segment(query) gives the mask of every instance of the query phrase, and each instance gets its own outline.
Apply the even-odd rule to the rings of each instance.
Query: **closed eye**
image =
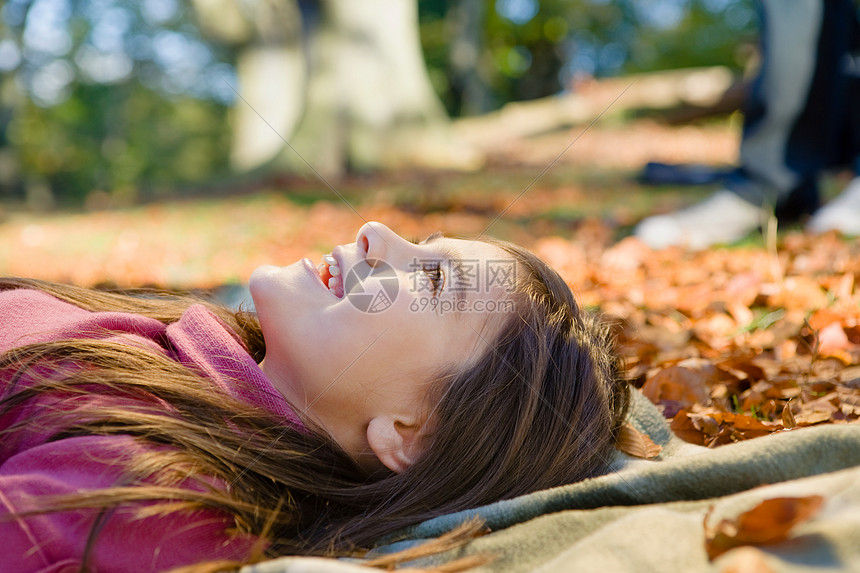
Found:
[[[422,264],[422,272],[427,276],[431,283],[433,296],[436,296],[440,293],[444,286],[445,282],[445,275],[441,268],[439,261],[429,261]]]

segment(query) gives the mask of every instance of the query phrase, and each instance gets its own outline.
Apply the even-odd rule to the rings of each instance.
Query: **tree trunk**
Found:
[[[302,39],[301,15],[295,0],[265,0],[253,3],[241,2],[237,0],[192,0],[203,32],[224,43],[239,46],[236,66],[238,85],[230,86],[240,94],[232,111],[233,136],[231,148],[231,165],[235,171],[245,172],[267,164],[279,154],[298,123],[304,105],[306,68]]]
[[[309,76],[305,109],[300,123],[291,141],[292,149],[284,149],[276,163],[291,170],[307,170],[306,162],[323,175],[337,175],[349,168],[360,170],[408,165],[468,168],[477,166],[481,160],[471,149],[456,143],[451,134],[448,118],[429,81],[420,46],[416,0],[323,0],[320,26],[312,32],[309,50]]]
[[[306,18],[303,41],[301,16],[296,0],[261,0],[252,4],[236,0],[192,0],[203,31],[238,48],[237,67],[239,86],[233,86],[240,95],[233,112],[234,136],[231,158],[235,170],[269,169],[336,176],[348,169],[366,170],[383,167],[418,166],[468,169],[479,167],[483,158],[467,145],[454,139],[446,112],[432,89],[421,52],[417,14],[417,0],[307,0],[303,6],[309,14],[318,8],[320,18]]]
[[[449,0],[449,21],[453,23],[452,40],[450,50],[450,61],[453,78],[453,87],[458,96],[460,115],[466,116],[483,114],[490,110],[492,104],[490,89],[482,76],[481,61],[483,51],[483,35],[486,5],[485,0]]]

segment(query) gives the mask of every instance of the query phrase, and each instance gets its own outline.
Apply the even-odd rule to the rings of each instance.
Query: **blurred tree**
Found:
[[[721,65],[740,71],[744,64],[744,49],[754,38],[757,24],[752,0],[448,0],[431,0],[421,3],[421,34],[431,78],[449,112],[456,116],[483,112],[511,101],[543,97],[574,88],[578,79],[687,67]],[[475,103],[472,97],[477,83],[486,87]],[[470,25],[475,18],[481,19],[477,32]]]
[[[350,168],[360,170],[403,165],[431,165],[435,167],[475,166],[476,158],[456,143],[448,130],[448,117],[428,79],[419,41],[416,0],[324,0],[302,3],[302,9],[292,0],[269,0],[249,4],[233,0],[193,0],[205,31],[236,46],[243,105],[236,106],[232,160],[238,168],[284,169],[307,173],[307,164],[324,175],[336,175]],[[225,13],[239,16],[242,24],[225,25]]]
[[[262,166],[275,158],[284,146],[283,138],[290,138],[304,108],[307,70],[302,35],[302,16],[296,0],[266,0],[252,3],[239,0],[191,0],[203,31],[217,42],[229,46],[236,54],[236,68],[238,83],[229,87],[241,92],[241,98],[232,110],[232,136],[230,158],[232,167],[240,173]]]
[[[23,189],[20,170],[20,160],[18,150],[8,141],[9,127],[15,106],[20,104],[21,96],[14,83],[14,76],[7,72],[19,64],[21,56],[15,43],[11,39],[11,31],[4,21],[0,18],[0,73],[0,118],[0,198],[17,195]]]
[[[224,110],[232,95],[221,78],[233,78],[231,65],[223,62],[228,56],[201,42],[197,28],[176,0],[143,0],[139,2],[105,0],[8,0],[0,11],[3,35],[0,39],[0,68],[3,72],[4,112],[9,118],[4,133],[20,171],[31,207],[50,206],[55,198],[64,203],[79,203],[88,197],[93,206],[130,203],[142,195],[156,195],[169,186],[206,180],[226,162],[227,149]]]
[[[445,17],[448,21],[451,34],[448,62],[450,66],[451,84],[461,115],[477,115],[492,109],[492,96],[487,80],[487,67],[481,61],[484,54],[485,25],[488,8],[486,0],[451,0]]]
[[[318,170],[334,174],[347,166],[358,169],[411,165],[447,168],[475,168],[481,159],[455,139],[449,130],[448,117],[430,83],[422,55],[418,29],[417,0],[322,0],[320,26],[310,33],[309,54],[310,63],[306,107],[293,138],[294,148]],[[283,165],[297,164],[295,155],[285,150],[278,159]]]

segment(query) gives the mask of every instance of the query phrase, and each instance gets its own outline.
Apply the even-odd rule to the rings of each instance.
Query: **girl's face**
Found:
[[[403,471],[421,452],[421,438],[428,430],[428,420],[433,406],[427,396],[430,386],[443,371],[462,370],[490,350],[499,333],[506,313],[514,311],[510,296],[517,267],[509,254],[498,247],[484,242],[443,238],[437,234],[418,244],[405,240],[383,224],[373,222],[360,228],[355,242],[335,247],[321,270],[308,258],[287,267],[262,266],[253,272],[249,285],[266,341],[266,355],[261,367],[303,420],[326,431],[363,466],[371,470],[381,462],[394,471]]]

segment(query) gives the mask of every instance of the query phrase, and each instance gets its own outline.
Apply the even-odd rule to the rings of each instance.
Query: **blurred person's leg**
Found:
[[[858,6],[855,18],[851,20],[851,53],[843,59],[844,65],[843,69],[847,88],[846,112],[844,122],[845,130],[842,135],[845,162],[851,164],[854,170],[855,177],[841,194],[817,212],[810,220],[807,227],[811,231],[818,232],[837,230],[849,235],[860,235],[860,19],[860,6]]]
[[[855,20],[851,0],[760,0],[762,65],[744,110],[744,127],[740,155],[740,167],[727,181],[726,188],[701,204],[672,214],[650,217],[641,222],[634,233],[653,247],[681,245],[697,248],[739,240],[760,226],[764,217],[773,211],[787,219],[814,211],[818,204],[817,175],[820,170],[843,159],[846,117],[850,102],[846,86],[847,79],[843,69]]]

